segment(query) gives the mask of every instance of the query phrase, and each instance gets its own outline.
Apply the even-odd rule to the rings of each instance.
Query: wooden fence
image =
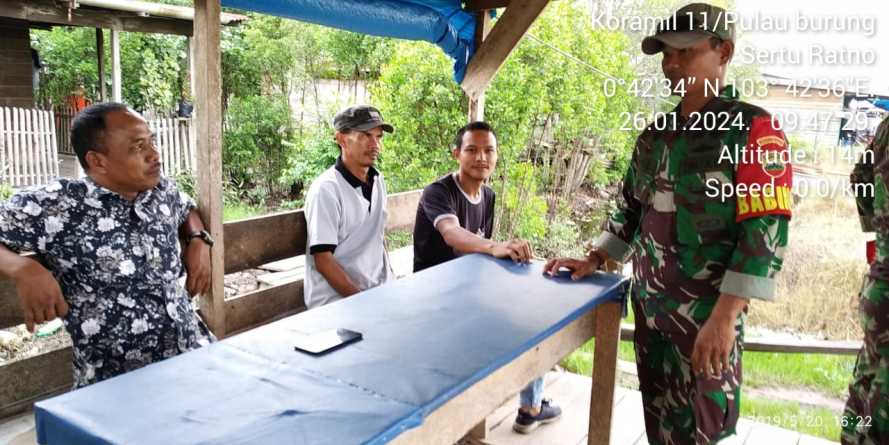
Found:
[[[165,175],[172,177],[180,174],[194,172],[195,158],[193,126],[191,124],[191,119],[183,118],[156,118],[148,121],[149,126],[155,134],[156,140],[156,147],[161,155]]]
[[[54,122],[58,149],[58,153],[74,156],[75,153],[71,144],[70,135],[70,130],[72,121],[77,112],[73,107],[67,106],[59,106],[52,108],[55,115]]]
[[[143,114],[148,122],[149,126],[156,136],[156,148],[160,152],[166,176],[174,176],[184,173],[194,172],[195,157],[193,129],[190,118],[165,117],[158,113],[150,111]],[[58,145],[58,152],[62,154],[75,155],[70,139],[70,127],[76,112],[72,107],[63,106],[54,108],[56,114],[55,123]]]
[[[59,176],[56,134],[53,112],[44,110],[4,107],[0,107],[0,183],[5,183],[17,188],[25,186],[45,184]]]

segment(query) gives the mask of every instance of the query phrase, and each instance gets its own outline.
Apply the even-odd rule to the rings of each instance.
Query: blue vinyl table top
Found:
[[[421,425],[425,417],[443,404],[605,301],[622,301],[628,281],[619,275],[600,273],[575,283],[563,276],[552,278],[542,276],[543,262],[522,265],[481,255],[469,255],[322,307],[271,323],[205,347],[36,404],[35,412],[38,441],[42,444],[249,444],[272,443],[317,444],[384,444],[404,431]],[[293,349],[293,333],[312,333],[332,328],[346,328],[363,333],[365,339],[317,358]]]

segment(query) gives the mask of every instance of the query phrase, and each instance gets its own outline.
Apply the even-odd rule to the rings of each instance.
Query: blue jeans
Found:
[[[544,382],[544,378],[540,377],[528,384],[520,393],[520,407],[524,407],[536,409],[540,409],[543,397]]]

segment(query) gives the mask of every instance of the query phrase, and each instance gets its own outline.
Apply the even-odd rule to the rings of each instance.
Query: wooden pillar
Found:
[[[622,311],[621,303],[610,302],[601,304],[595,309],[595,346],[590,407],[589,414],[588,445],[608,445],[610,441],[618,349],[620,338],[620,322]]]
[[[107,101],[107,93],[105,81],[106,72],[105,67],[105,58],[103,29],[99,28],[95,28],[96,36],[96,43],[98,67],[99,91],[99,101]]]
[[[209,295],[203,295],[200,300],[200,309],[211,330],[220,338],[226,334],[224,295],[224,254],[222,186],[222,99],[220,39],[221,29],[220,19],[221,9],[220,0],[195,0],[194,39],[195,57],[193,63],[197,68],[194,72],[195,108],[193,121],[196,127],[197,177],[197,203],[203,222],[216,241],[211,251],[211,290]]]
[[[120,33],[117,29],[112,29],[111,32],[112,68],[112,100],[116,102],[122,102],[121,70],[120,57]]]
[[[475,47],[477,51],[490,31],[491,27],[491,23],[490,10],[482,10],[476,13]],[[468,119],[471,122],[484,120],[484,115],[485,93],[483,91],[475,97],[469,96]]]
[[[195,95],[195,87],[194,56],[195,58],[194,49],[194,39],[190,36],[186,36],[186,42],[187,46],[186,50],[187,64],[189,84],[189,91],[188,91],[192,101],[194,101]]]

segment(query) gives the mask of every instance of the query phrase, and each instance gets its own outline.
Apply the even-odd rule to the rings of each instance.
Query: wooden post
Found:
[[[107,93],[105,81],[106,72],[105,71],[105,62],[104,58],[105,54],[104,47],[104,41],[103,30],[100,28],[95,28],[96,36],[96,43],[98,67],[99,89],[99,101],[107,101]]]
[[[112,62],[112,100],[116,102],[122,102],[121,70],[120,57],[120,32],[115,29],[111,29],[111,36]]]
[[[589,419],[588,445],[606,445],[610,443],[610,437],[615,384],[617,356],[618,351],[620,328],[620,321],[622,308],[621,303],[604,303],[595,308],[595,346]]]
[[[195,103],[194,122],[196,126],[197,176],[197,203],[204,223],[216,241],[211,251],[211,292],[200,299],[200,308],[211,330],[220,338],[226,334],[224,303],[224,257],[222,185],[222,105],[220,37],[221,31],[220,17],[221,9],[220,0],[195,0],[194,38],[195,48],[194,65],[201,68],[194,72]]]
[[[194,39],[189,35],[186,39],[187,48],[186,52],[187,64],[189,83],[189,91],[190,97],[193,103],[195,96],[195,87],[194,56],[195,58],[194,49]]]
[[[501,17],[491,29],[490,34],[485,37],[483,44],[477,47],[475,53],[467,65],[465,75],[461,85],[464,91],[471,97],[476,97],[485,90],[496,73],[534,21],[542,12],[550,0],[512,0]]]
[[[481,10],[476,13],[475,49],[478,50],[490,31],[491,27],[491,19],[489,10]],[[476,96],[469,95],[468,118],[469,122],[485,120],[484,119],[485,92],[483,90]]]
[[[490,31],[491,25],[490,11],[482,9],[476,13],[475,48],[478,49]],[[468,95],[468,121],[471,122],[484,120],[485,91],[481,91],[477,96]],[[487,418],[483,418],[478,424],[469,431],[466,438],[471,445],[486,444],[487,435],[489,428],[487,424]]]

